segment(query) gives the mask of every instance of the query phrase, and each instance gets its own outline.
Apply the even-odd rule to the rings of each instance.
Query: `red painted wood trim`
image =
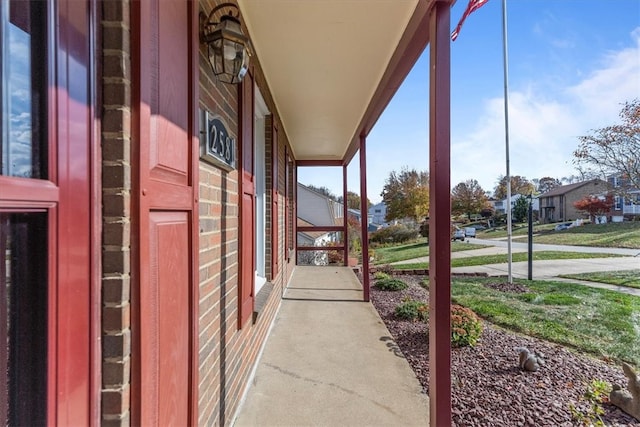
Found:
[[[424,50],[429,41],[429,9],[435,0],[427,1],[422,0],[417,3],[416,8],[393,54],[368,107],[357,128],[343,159],[343,164],[348,164],[359,148],[359,136],[367,136],[394,95]],[[447,0],[447,4],[451,3]]]
[[[198,426],[199,410],[198,406],[199,398],[199,305],[200,301],[199,288],[199,202],[198,198],[199,192],[199,119],[198,115],[199,97],[199,5],[193,0],[189,0],[189,22],[190,36],[188,42],[191,59],[189,77],[189,89],[191,93],[191,110],[189,120],[192,145],[191,150],[191,178],[190,182],[192,187],[191,236],[192,257],[191,272],[192,278],[191,282],[190,307],[190,344],[191,348],[190,393],[190,426]]]
[[[101,336],[102,330],[102,292],[102,188],[101,123],[99,119],[94,119],[91,124],[90,153],[90,171],[91,183],[90,187],[91,259],[90,273],[91,301],[90,315],[91,329],[91,349],[90,408],[89,408],[91,424],[97,426],[101,421],[102,356]],[[102,71],[101,62],[97,57],[101,49],[102,32],[101,34],[102,8],[99,2],[89,1],[89,18],[90,22],[89,31],[89,63],[94,66],[89,76],[90,82],[89,87],[91,99],[89,117],[96,118],[100,116],[102,101]]]
[[[48,396],[56,403],[56,411],[47,417],[58,425],[83,425],[96,424],[99,420],[91,420],[90,401],[95,392],[91,390],[92,347],[97,337],[91,337],[92,301],[91,288],[91,247],[92,237],[91,200],[91,143],[95,137],[92,133],[94,123],[91,108],[92,99],[90,90],[93,67],[90,54],[90,17],[88,0],[80,3],[70,0],[60,0],[54,9],[58,14],[55,31],[57,36],[55,93],[56,115],[53,120],[57,121],[56,133],[49,137],[57,139],[57,183],[59,187],[59,201],[56,216],[57,249],[54,260],[58,263],[55,293],[50,294],[57,298],[55,313],[50,313],[58,318],[53,324],[56,330],[56,365],[50,371],[49,381],[55,382],[55,395]]]
[[[342,232],[344,237],[343,240],[344,247],[343,254],[343,258],[344,266],[348,266],[348,252],[349,244],[348,221],[348,217],[347,194],[348,190],[347,181],[347,165],[342,165],[343,173],[343,228]]]
[[[451,425],[451,348],[450,344],[451,262],[450,216],[451,212],[450,195],[450,14],[450,2],[436,2],[431,12],[429,30],[431,43],[430,50],[430,130],[429,134],[430,148],[429,154],[430,164],[430,212],[429,227],[433,232],[430,239],[429,298],[430,326],[429,330],[430,374],[430,426]]]
[[[22,202],[41,201],[57,202],[59,199],[59,187],[52,181],[24,178],[5,176],[0,176],[0,186],[1,192],[0,196],[2,201],[13,204],[22,204]]]
[[[360,182],[361,204],[361,225],[362,247],[363,282],[363,297],[365,302],[369,302],[370,298],[369,262],[368,249],[368,222],[367,187],[366,148],[366,136],[360,136],[360,146],[359,150],[360,154]]]
[[[306,167],[327,166],[343,166],[343,160],[297,160],[297,166],[302,167]]]
[[[254,305],[255,265],[255,255],[256,251],[255,242],[255,180],[254,137],[254,88],[253,69],[249,70],[239,87],[239,107],[240,115],[239,122],[241,126],[240,133],[241,137],[240,146],[240,191],[241,195],[239,203],[240,215],[239,231],[240,243],[238,298],[239,307],[238,314],[238,329],[244,327],[252,317]]]

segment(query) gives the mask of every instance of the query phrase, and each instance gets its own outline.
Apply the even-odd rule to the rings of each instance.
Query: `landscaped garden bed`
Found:
[[[507,330],[482,320],[483,330],[476,345],[452,348],[452,408],[454,425],[462,426],[570,426],[588,423],[590,417],[596,418],[592,407],[593,401],[584,397],[586,390],[596,388],[604,382],[626,386],[627,381],[618,362],[607,362],[560,345]],[[406,289],[395,291],[384,291],[371,286],[371,300],[427,393],[429,392],[429,365],[428,322],[406,320],[397,315],[396,308],[405,302],[401,315],[416,309],[421,314],[417,319],[424,319],[423,305],[405,305],[413,300],[428,303],[428,292],[420,285],[426,276],[394,276],[394,280],[400,278],[409,285]],[[605,425],[622,426],[639,426],[639,422],[605,401],[601,406],[605,412],[600,416]],[[519,349],[524,347],[542,354],[545,364],[533,373],[519,368]],[[531,293],[524,284],[501,286],[497,280],[478,279],[486,282],[486,287],[492,291],[525,296]],[[556,300],[559,310],[571,302],[561,298]],[[544,317],[544,307],[539,314]],[[372,277],[372,285],[376,280]]]

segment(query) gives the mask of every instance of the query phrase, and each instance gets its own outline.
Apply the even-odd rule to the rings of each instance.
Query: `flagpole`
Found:
[[[508,60],[507,37],[507,15],[506,0],[502,0],[502,22],[503,44],[504,90],[504,104],[505,126],[505,141],[506,163],[506,178],[507,200],[506,208],[507,210],[507,241],[508,263],[508,283],[512,283],[512,234],[511,191],[510,161],[509,158],[509,119],[508,96]]]

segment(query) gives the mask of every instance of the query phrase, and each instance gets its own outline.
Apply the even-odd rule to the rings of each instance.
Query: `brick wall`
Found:
[[[130,257],[131,223],[131,81],[129,14],[129,0],[115,1],[102,1],[102,97],[103,101],[102,120],[102,180],[103,184],[102,201],[103,206],[102,303],[102,369],[101,402],[102,424],[108,426],[129,425],[129,398],[131,355],[130,298],[131,261]]]
[[[272,285],[264,288],[272,290],[254,323],[238,330],[238,288],[239,269],[238,260],[243,254],[238,242],[239,232],[239,191],[238,170],[228,171],[200,161],[200,181],[199,190],[200,212],[200,238],[199,389],[199,425],[222,425],[230,423],[248,383],[248,379],[280,301],[283,283],[290,277],[292,266],[285,263],[284,245],[284,148],[287,143],[285,132],[279,126],[279,168],[280,196],[278,217],[279,223],[279,248],[280,270]],[[210,70],[204,47],[200,45],[200,107],[222,117],[239,143],[238,110],[239,86],[224,84],[217,81]],[[266,178],[266,253],[267,278],[270,278],[271,252],[271,120],[279,121],[276,109],[259,64],[258,58],[254,55],[251,59],[255,81],[260,90],[271,113],[266,119],[265,150]],[[217,2],[200,1],[200,10],[207,14]]]

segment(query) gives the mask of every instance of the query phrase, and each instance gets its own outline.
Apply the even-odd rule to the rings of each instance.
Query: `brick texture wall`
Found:
[[[249,377],[279,304],[282,287],[292,272],[292,265],[286,263],[284,253],[284,187],[285,177],[284,148],[288,142],[281,125],[278,136],[279,148],[279,172],[280,194],[278,218],[280,267],[276,278],[271,277],[271,208],[272,170],[271,149],[272,145],[271,124],[274,119],[279,124],[276,108],[261,70],[258,58],[254,55],[251,59],[254,78],[272,114],[266,118],[265,149],[266,181],[266,255],[267,277],[271,279],[270,293],[255,322],[242,329],[238,329],[238,305],[239,269],[238,260],[243,254],[238,242],[239,230],[239,191],[238,170],[228,171],[200,161],[200,244],[199,383],[199,425],[224,425],[230,423],[248,383]],[[238,142],[240,133],[238,115],[239,86],[220,83],[212,74],[204,47],[200,45],[200,107],[222,117]],[[218,2],[200,1],[200,10],[207,14]]]
[[[102,118],[102,180],[103,184],[102,201],[103,206],[102,303],[102,371],[101,402],[102,424],[106,426],[120,426],[129,425],[129,398],[131,355],[130,298],[131,261],[130,257],[131,223],[131,88],[129,0],[108,0],[101,3],[102,7],[102,97],[103,101]]]

